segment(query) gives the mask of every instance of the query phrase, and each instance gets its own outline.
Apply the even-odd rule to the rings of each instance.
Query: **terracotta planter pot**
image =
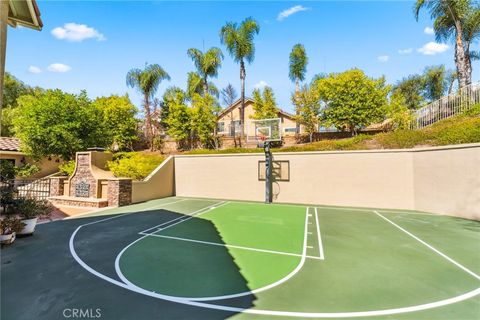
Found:
[[[0,235],[0,243],[3,244],[10,244],[14,242],[16,235],[14,231],[13,233],[5,235]]]
[[[20,235],[25,235],[32,234],[34,233],[38,218],[34,218],[32,219],[25,219],[21,221],[25,224],[25,225],[23,229],[19,232],[17,233]]]

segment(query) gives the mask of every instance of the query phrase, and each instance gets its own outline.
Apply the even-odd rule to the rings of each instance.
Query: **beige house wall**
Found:
[[[224,125],[225,131],[223,132],[219,132],[219,134],[228,134],[229,126],[232,121],[236,121],[240,120],[240,103],[236,103],[238,104],[228,112],[219,117],[218,122],[223,122],[226,124]],[[248,99],[245,103],[245,119],[246,125],[245,129],[248,136],[255,136],[255,130],[253,126],[249,126],[249,121],[253,120],[254,112],[253,106],[253,102]],[[296,128],[296,121],[282,114],[278,116],[281,120],[282,131],[282,135],[295,135],[295,132],[289,133],[284,131],[285,128]],[[303,128],[301,127],[301,133]]]
[[[49,160],[46,158],[44,158],[38,162],[36,162],[32,159],[24,154],[20,152],[6,151],[0,151],[0,159],[10,159],[15,160],[15,165],[19,166],[23,165],[23,161],[27,163],[34,164],[40,168],[40,171],[36,174],[27,179],[36,179],[44,177],[52,174],[58,172],[58,167],[61,163],[58,158],[52,158]]]
[[[395,150],[328,152],[284,153],[274,153],[274,160],[290,160],[290,182],[274,182],[274,192],[277,196],[275,202],[400,209],[419,210],[435,213],[452,215],[473,219],[480,219],[480,174],[479,170],[480,144],[409,150]],[[262,154],[242,154],[240,155],[207,155],[175,156],[175,190],[177,196],[215,198],[239,200],[264,201],[265,183],[258,180],[258,161],[265,159]]]
[[[132,181],[132,203],[136,203],[154,199],[166,197],[174,195],[175,188],[174,177],[174,159],[171,155],[147,177],[142,181]]]

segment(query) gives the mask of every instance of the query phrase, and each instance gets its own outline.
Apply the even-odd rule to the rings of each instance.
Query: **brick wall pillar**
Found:
[[[50,196],[63,196],[64,194],[64,182],[69,178],[67,177],[54,177],[50,178]]]
[[[108,206],[117,207],[132,204],[132,179],[124,178],[116,178],[114,179],[108,179],[108,195],[107,197],[108,201]]]

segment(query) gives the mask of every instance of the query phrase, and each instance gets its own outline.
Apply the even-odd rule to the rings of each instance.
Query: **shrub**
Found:
[[[480,103],[478,103],[471,108],[464,112],[466,116],[480,116]]]
[[[108,162],[107,165],[108,167],[116,177],[123,177],[130,178],[136,180],[142,180],[146,177],[159,165],[166,159],[162,156],[157,154],[151,153],[126,152],[124,153],[116,154],[113,160]]]
[[[59,166],[59,170],[61,174],[65,175],[70,176],[74,173],[75,167],[75,160],[71,160],[66,162],[65,162],[60,165]]]
[[[31,198],[21,198],[16,200],[15,201],[13,207],[14,213],[18,214],[23,219],[32,219],[38,217],[45,218],[49,217],[53,209],[49,202],[46,200],[38,200]]]
[[[15,167],[15,175],[22,178],[27,178],[39,172],[40,170],[40,168],[34,164],[31,164],[27,163],[20,167]]]
[[[19,218],[12,216],[6,216],[5,218],[1,219],[0,220],[0,233],[1,235],[5,235],[10,234],[14,232],[20,232],[23,228],[26,225]]]

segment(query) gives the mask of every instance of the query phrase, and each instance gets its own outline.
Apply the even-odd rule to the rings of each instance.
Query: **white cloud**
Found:
[[[266,81],[262,80],[261,81],[255,84],[254,87],[256,89],[261,89],[269,85],[268,84]]]
[[[432,35],[434,34],[434,29],[431,27],[425,27],[424,32],[425,34]]]
[[[433,42],[428,42],[422,47],[416,50],[419,52],[425,55],[435,55],[439,53],[442,53],[449,49],[449,46],[445,44]]]
[[[296,13],[303,11],[307,11],[309,9],[300,5],[298,5],[285,10],[284,10],[281,12],[279,14],[277,18],[278,21],[281,21]]]
[[[59,27],[52,29],[51,33],[54,37],[61,40],[65,40],[73,42],[80,42],[84,40],[93,38],[99,41],[107,40],[106,39],[103,34],[100,33],[95,29],[84,24],[66,23],[63,27]]]
[[[33,65],[29,66],[28,71],[29,72],[34,74],[38,74],[42,72],[43,71],[39,68],[40,67],[32,66]]]
[[[50,65],[49,65],[47,69],[48,71],[53,72],[59,73],[63,73],[67,72],[71,70],[71,67],[67,65],[60,63],[54,63]]]
[[[408,48],[406,49],[402,49],[398,50],[398,53],[402,55],[407,54],[409,54],[413,52],[413,49],[412,48]]]
[[[389,60],[389,56],[387,55],[380,55],[382,56],[378,56],[377,59],[382,62],[387,62]]]

